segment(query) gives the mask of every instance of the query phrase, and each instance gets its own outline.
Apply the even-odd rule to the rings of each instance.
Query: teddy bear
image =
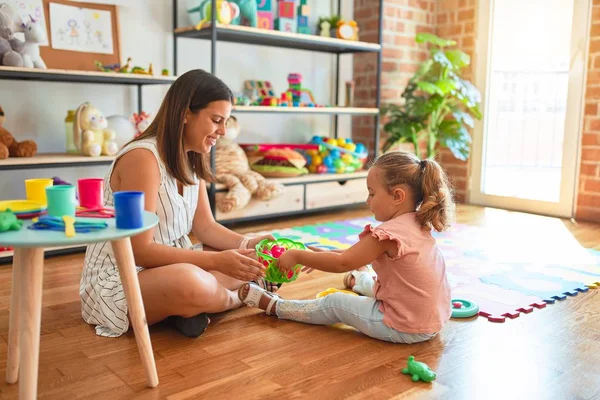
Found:
[[[73,126],[74,143],[77,149],[83,154],[87,156],[96,157],[102,155],[112,156],[118,152],[118,145],[116,141],[116,132],[108,128],[108,122],[101,111],[96,108],[89,102],[85,102],[77,108]]]
[[[232,116],[228,119],[226,134],[217,143],[215,152],[216,180],[226,186],[228,191],[216,194],[216,206],[219,211],[225,213],[240,209],[246,206],[253,196],[259,200],[266,201],[279,197],[284,192],[284,186],[277,183],[270,182],[258,173],[250,169],[246,153],[234,140],[239,135],[239,125],[236,117]]]
[[[21,142],[17,142],[10,132],[3,127],[6,117],[3,109],[0,106],[0,159],[5,159],[9,157],[33,157],[37,152],[37,144],[31,140],[26,140]]]

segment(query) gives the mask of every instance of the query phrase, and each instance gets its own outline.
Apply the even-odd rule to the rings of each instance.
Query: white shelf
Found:
[[[12,67],[0,66],[0,79],[19,80],[46,81],[84,83],[119,84],[136,85],[170,84],[176,80],[175,76],[150,75],[127,73],[108,72],[96,71],[86,71],[55,69],[39,69],[19,67]]]
[[[90,157],[81,155],[61,153],[47,153],[43,154],[37,154],[33,157],[13,157],[1,160],[0,161],[0,170],[29,169],[55,167],[65,167],[83,165],[108,165],[116,158],[113,156],[108,156]]]
[[[219,41],[240,43],[285,48],[322,52],[337,54],[371,52],[380,52],[382,48],[379,44],[359,41],[355,41],[328,37],[323,37],[316,35],[295,33],[235,25],[226,25],[218,23],[216,25],[217,40]],[[211,40],[211,26],[208,24],[198,31],[194,26],[188,26],[175,29],[174,33],[176,37]]]
[[[362,115],[377,115],[380,111],[376,108],[339,107],[303,107],[269,106],[233,106],[233,112],[244,113],[284,113],[291,114],[295,113],[306,114],[328,114],[332,115],[339,114]]]

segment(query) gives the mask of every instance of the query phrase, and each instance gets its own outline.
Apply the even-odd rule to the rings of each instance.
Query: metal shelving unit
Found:
[[[217,74],[216,55],[218,41],[260,46],[286,48],[295,50],[328,53],[335,56],[335,104],[339,104],[340,66],[340,55],[344,54],[367,53],[377,53],[376,103],[374,108],[327,107],[320,108],[308,107],[274,107],[252,106],[236,106],[233,111],[239,113],[263,113],[267,114],[292,113],[329,114],[334,118],[334,136],[338,137],[338,115],[372,115],[374,119],[374,140],[376,157],[379,143],[379,124],[380,120],[379,111],[380,105],[383,27],[383,1],[379,2],[379,21],[378,43],[372,43],[331,38],[325,38],[320,36],[276,31],[243,26],[223,25],[215,21],[217,0],[211,0],[211,20],[209,25],[198,30],[193,26],[178,27],[178,0],[173,0],[173,62],[174,74],[178,75],[178,40],[182,38],[206,40],[210,40],[211,48],[211,56],[210,73]],[[215,200],[217,185],[213,183],[208,186],[210,204],[214,214],[216,214]],[[285,183],[286,185],[303,184],[307,181],[306,177],[299,177],[297,181],[293,178]],[[329,177],[320,178],[319,181],[341,181],[340,175],[333,174]],[[227,223],[256,219],[248,216],[248,218],[228,219]],[[215,169],[215,148],[211,153],[211,167]],[[341,14],[341,0],[337,1],[337,15]],[[261,218],[277,216],[278,215],[262,215]]]

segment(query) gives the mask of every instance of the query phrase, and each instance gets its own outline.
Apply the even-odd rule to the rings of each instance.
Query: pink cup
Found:
[[[79,200],[80,206],[88,209],[92,209],[99,208],[103,207],[104,200],[103,199],[103,186],[104,180],[100,178],[88,178],[84,179],[79,179],[78,184]]]

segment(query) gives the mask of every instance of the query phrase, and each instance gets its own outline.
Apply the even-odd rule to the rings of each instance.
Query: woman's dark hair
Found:
[[[208,182],[214,181],[214,177],[210,167],[210,154],[202,154],[193,152],[185,153],[183,140],[184,124],[187,110],[196,113],[207,107],[209,103],[216,101],[228,101],[233,103],[234,97],[228,86],[216,76],[201,69],[195,69],[184,73],[175,80],[167,92],[159,109],[153,121],[141,135],[131,141],[132,142],[152,137],[156,138],[159,154],[170,175],[183,184],[188,185],[193,184],[193,175]]]

